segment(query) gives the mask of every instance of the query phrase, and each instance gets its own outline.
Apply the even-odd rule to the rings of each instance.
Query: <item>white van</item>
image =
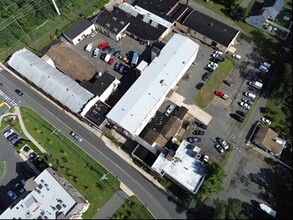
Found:
[[[257,68],[260,70],[264,72],[268,72],[269,70],[266,66],[262,65],[261,65]]]
[[[257,89],[261,89],[263,86],[263,84],[257,81],[249,81],[249,85]]]
[[[90,43],[86,46],[85,50],[86,52],[90,52],[92,50],[93,46],[93,45],[94,44]]]
[[[244,92],[244,95],[249,98],[253,100],[256,98],[256,95],[252,93],[248,92]]]
[[[231,56],[237,60],[240,60],[241,58],[241,56],[236,54],[234,54]]]

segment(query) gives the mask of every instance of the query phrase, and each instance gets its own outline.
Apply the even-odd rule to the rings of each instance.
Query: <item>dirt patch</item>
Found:
[[[59,69],[65,74],[75,80],[84,81],[84,80],[88,81],[89,80],[96,74],[97,70],[97,68],[73,50],[66,45],[66,44],[62,42],[60,43],[55,45],[50,48],[46,54],[48,56],[52,59],[54,63],[57,67]]]

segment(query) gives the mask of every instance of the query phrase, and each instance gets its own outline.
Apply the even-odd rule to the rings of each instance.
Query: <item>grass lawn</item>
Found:
[[[265,117],[271,120],[272,124],[269,126],[271,127],[277,131],[278,130],[280,130],[276,127],[282,128],[285,126],[286,116],[286,114],[282,111],[281,106],[279,106],[272,101],[270,100],[268,100],[265,106],[273,111],[268,113],[263,114],[264,116]],[[279,133],[278,131],[277,133]]]
[[[234,67],[233,65],[233,61],[230,59],[226,58],[225,62],[220,63],[219,67],[215,70],[211,78],[210,79],[197,95],[195,98],[195,103],[201,108],[206,108],[214,96],[214,91],[219,89],[220,88],[222,84],[224,79],[231,73]]]
[[[114,214],[111,219],[154,219],[154,217],[148,210],[140,201],[136,196],[132,196],[128,198]]]
[[[46,121],[31,109],[27,107],[21,107],[21,113],[27,130],[51,156],[48,162],[50,162],[53,166],[58,168],[58,170],[90,203],[90,207],[83,216],[84,219],[92,218],[111,196],[116,192],[119,187],[119,182],[113,175],[109,174],[107,179],[101,180],[101,177],[109,172],[88,155],[75,144],[61,133],[56,134],[52,133],[55,129],[51,124]],[[18,122],[14,127],[17,130],[21,129]],[[27,141],[31,145],[32,144]]]
[[[5,166],[4,161],[0,161],[0,179],[1,181],[3,174],[4,176],[5,170]]]

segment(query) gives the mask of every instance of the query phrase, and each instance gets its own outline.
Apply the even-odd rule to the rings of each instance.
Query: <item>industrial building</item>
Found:
[[[57,172],[50,168],[47,168],[38,176],[34,179],[32,178],[26,181],[25,188],[28,194],[17,203],[13,206],[8,208],[0,215],[0,219],[78,219],[82,218],[82,214],[88,209],[89,205],[88,201],[83,198],[81,194],[71,185]]]
[[[109,122],[116,128],[128,136],[135,140],[138,140],[138,136],[152,117],[153,117],[158,109],[165,99],[166,95],[173,89],[191,65],[195,60],[200,46],[190,39],[176,33],[163,48],[158,56],[145,68],[144,72],[135,82],[107,115]]]

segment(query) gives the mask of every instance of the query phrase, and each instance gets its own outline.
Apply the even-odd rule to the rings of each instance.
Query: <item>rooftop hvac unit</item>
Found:
[[[112,18],[115,22],[117,19],[116,17],[112,17]]]
[[[118,22],[122,25],[124,25],[126,23],[123,21]]]
[[[109,28],[111,26],[109,25],[111,24],[107,23],[104,25]]]

